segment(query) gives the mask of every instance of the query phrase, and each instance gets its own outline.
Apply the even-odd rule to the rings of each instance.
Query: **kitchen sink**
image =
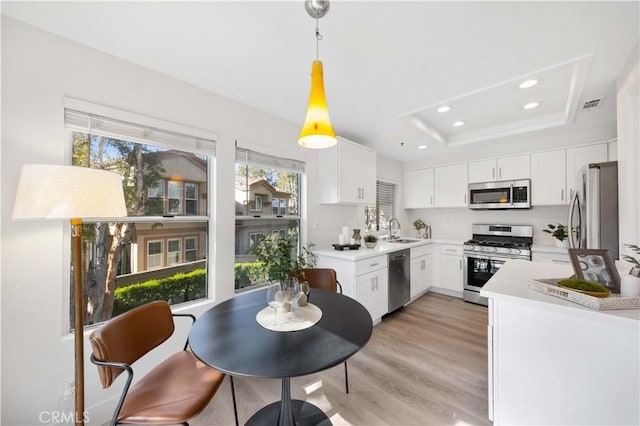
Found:
[[[387,242],[392,243],[398,243],[403,244],[414,243],[420,241],[417,239],[413,239],[402,238],[398,239],[388,239]]]

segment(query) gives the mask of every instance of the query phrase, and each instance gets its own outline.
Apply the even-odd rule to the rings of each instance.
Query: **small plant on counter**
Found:
[[[623,255],[622,258],[627,261],[634,265],[630,271],[629,274],[640,278],[640,259],[629,255]],[[628,247],[636,254],[640,255],[640,247],[636,245],[626,244],[624,245]]]
[[[549,229],[545,229],[542,231],[550,234],[555,238],[561,242],[568,238],[568,234],[566,225],[560,224],[554,225],[549,223],[548,228]]]
[[[374,243],[378,242],[377,241],[377,237],[375,235],[371,234],[367,234],[363,237],[365,242]]]
[[[414,228],[419,232],[423,229],[425,229],[427,225],[426,224],[421,218],[417,218],[413,223]]]

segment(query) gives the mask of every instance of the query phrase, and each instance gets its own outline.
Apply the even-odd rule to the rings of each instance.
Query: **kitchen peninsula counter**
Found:
[[[481,295],[489,298],[488,327],[489,389],[489,416],[496,424],[640,424],[640,310],[621,310],[599,311],[549,295],[529,290],[528,279],[568,277],[574,273],[570,265],[508,260],[482,289]]]

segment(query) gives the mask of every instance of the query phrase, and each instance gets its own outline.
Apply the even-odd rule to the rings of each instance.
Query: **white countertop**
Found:
[[[573,270],[571,265],[534,262],[519,260],[508,260],[500,269],[483,287],[480,294],[491,299],[502,299],[520,303],[547,307],[551,309],[572,309],[576,315],[601,315],[603,319],[614,321],[621,321],[629,325],[629,320],[634,320],[634,327],[640,319],[640,310],[613,310],[599,311],[556,297],[531,290],[528,286],[528,279],[543,278],[561,278],[573,275]]]
[[[409,243],[391,243],[384,240],[378,240],[376,247],[371,249],[366,247],[363,242],[360,248],[356,250],[334,250],[336,249],[313,250],[316,255],[355,261],[389,253],[395,251],[417,247],[432,244],[433,240],[429,239],[405,238],[408,239],[415,240],[415,242]]]

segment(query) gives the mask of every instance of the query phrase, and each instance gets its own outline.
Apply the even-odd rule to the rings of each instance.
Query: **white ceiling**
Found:
[[[324,62],[325,88],[332,121],[337,134],[377,149],[381,154],[402,162],[445,155],[449,150],[479,151],[525,138],[536,138],[615,127],[615,80],[639,37],[639,2],[460,2],[332,1],[328,15],[318,22],[322,36],[319,58]],[[311,63],[315,58],[315,21],[307,15],[302,1],[219,2],[1,2],[2,13],[95,48],[215,92],[302,125],[309,91]],[[580,110],[586,100],[604,98],[599,108],[588,111]],[[518,89],[519,82],[528,77],[539,79],[539,84],[529,89]],[[523,103],[537,100],[541,106],[532,110],[522,110]],[[437,107],[446,103],[453,108],[447,113],[434,112]],[[466,125],[453,128],[451,122],[464,119]]]

